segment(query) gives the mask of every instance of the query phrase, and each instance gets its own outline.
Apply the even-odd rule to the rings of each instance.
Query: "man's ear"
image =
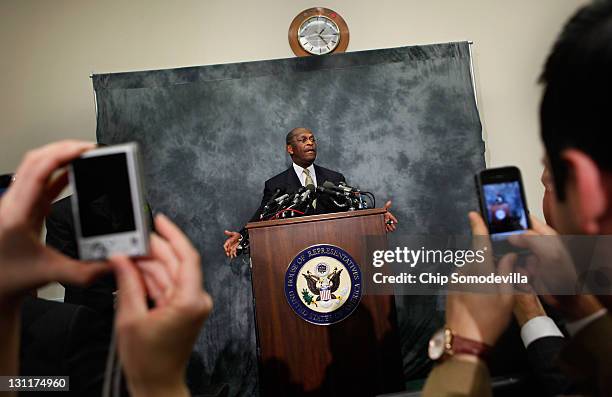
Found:
[[[575,212],[577,224],[583,233],[590,234],[597,234],[600,230],[600,222],[607,211],[608,200],[606,187],[603,184],[603,176],[597,165],[590,157],[580,150],[572,149],[566,149],[561,154],[561,158],[566,162],[568,169],[568,178],[565,185],[566,197],[571,208]]]
[[[289,155],[293,155],[294,154],[294,150],[292,145],[286,145],[286,150]]]

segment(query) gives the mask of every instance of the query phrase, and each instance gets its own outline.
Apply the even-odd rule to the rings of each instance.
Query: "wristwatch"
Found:
[[[450,328],[446,327],[437,331],[432,337],[429,342],[428,349],[429,358],[433,360],[442,360],[451,356],[459,354],[464,354],[473,355],[485,360],[490,352],[492,347],[484,343],[470,339],[454,334]]]

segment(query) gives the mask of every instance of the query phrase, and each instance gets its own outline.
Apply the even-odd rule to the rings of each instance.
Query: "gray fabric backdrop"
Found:
[[[93,82],[97,97],[97,138],[107,144],[138,140],[143,150],[148,201],[155,211],[164,212],[184,228],[202,254],[205,285],[215,300],[215,310],[199,336],[189,369],[189,384],[195,393],[211,385],[229,383],[232,396],[257,394],[257,367],[254,322],[249,269],[245,257],[230,261],[223,256],[224,229],[238,230],[257,208],[265,180],[285,170],[291,162],[284,152],[284,134],[298,125],[311,128],[320,143],[317,164],[345,173],[348,183],[376,193],[378,206],[391,199],[403,233],[465,233],[467,229],[466,211],[477,207],[472,174],[484,167],[484,146],[471,82],[468,44],[463,42],[357,52],[320,57],[298,58],[153,71],[94,75]],[[406,377],[425,377],[428,367],[423,351],[429,335],[442,323],[443,303],[438,297],[408,296],[397,298]]]

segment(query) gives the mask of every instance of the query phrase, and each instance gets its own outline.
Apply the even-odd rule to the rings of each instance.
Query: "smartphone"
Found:
[[[476,175],[476,181],[482,215],[487,225],[492,240],[497,241],[506,239],[509,235],[522,233],[531,227],[529,219],[529,213],[519,168],[511,166],[507,167],[487,169]]]
[[[12,182],[13,180],[13,174],[3,174],[5,175],[0,175],[0,197],[4,194]]]
[[[149,253],[149,220],[145,208],[144,192],[141,162],[137,143],[129,143],[120,145],[104,147],[87,152],[70,164],[69,171],[69,179],[73,188],[72,203],[75,230],[80,259],[87,260],[104,259],[115,254],[121,254],[133,257],[144,256]]]

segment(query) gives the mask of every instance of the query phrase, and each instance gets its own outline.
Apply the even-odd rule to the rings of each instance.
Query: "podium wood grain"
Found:
[[[284,289],[285,273],[291,260],[302,250],[315,244],[333,244],[347,251],[361,267],[363,282],[371,273],[367,250],[387,248],[383,209],[372,209],[352,212],[319,215],[299,218],[251,223],[247,225],[251,247],[252,281],[256,315],[261,395],[322,396],[370,396],[403,389],[402,366],[393,296],[363,295],[357,308],[346,320],[330,325],[317,325],[309,323],[297,316],[286,301]],[[366,245],[365,236],[370,236]]]

